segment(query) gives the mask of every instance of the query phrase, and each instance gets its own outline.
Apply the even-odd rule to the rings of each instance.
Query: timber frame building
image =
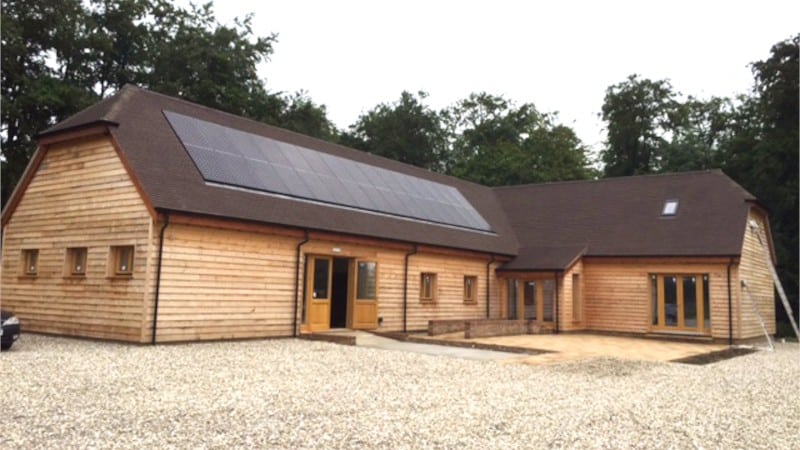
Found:
[[[145,343],[287,336],[338,328],[410,331],[426,329],[429,319],[526,319],[557,332],[590,331],[643,335],[694,336],[727,342],[759,337],[761,330],[749,298],[756,302],[771,334],[775,332],[773,286],[766,259],[774,257],[767,214],[754,197],[720,171],[713,171],[491,188],[448,177],[131,86],[121,91],[41,133],[39,147],[2,214],[2,307],[13,311],[29,331]]]

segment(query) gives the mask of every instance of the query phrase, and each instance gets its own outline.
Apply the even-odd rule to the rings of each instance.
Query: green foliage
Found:
[[[471,95],[447,110],[444,116],[451,134],[452,145],[449,157],[446,162],[448,172],[455,176],[486,185],[495,186],[562,180],[585,179],[593,176],[586,150],[571,128],[554,123],[554,116],[538,112],[533,104],[516,105],[502,97],[481,93]]]
[[[439,114],[423,103],[427,95],[424,91],[414,94],[404,91],[397,102],[386,104],[380,104],[358,118],[357,122],[350,126],[349,132],[342,133],[339,140],[341,144],[434,171],[441,171],[446,142],[446,134]]]
[[[798,188],[798,156],[800,145],[798,130],[800,104],[798,103],[800,79],[798,75],[800,45],[800,34],[773,46],[770,58],[752,64],[755,81],[752,97],[748,98],[736,113],[730,136],[725,145],[725,157],[723,169],[759,199],[769,211],[781,279],[788,294],[797,305],[798,279]]]
[[[653,81],[634,76],[607,89],[602,115],[608,130],[607,146],[602,152],[606,177],[655,172],[671,172],[721,167],[725,172],[755,196],[769,211],[781,278],[788,294],[796,305],[798,288],[798,155],[800,148],[798,137],[798,102],[800,34],[773,46],[770,58],[751,64],[755,80],[752,94],[735,99],[713,98],[705,101],[691,97],[681,102],[667,80]]]
[[[35,148],[34,136],[46,128],[130,83],[170,95],[176,95],[201,104],[326,139],[335,136],[335,130],[327,118],[325,108],[317,105],[304,94],[269,93],[257,73],[257,65],[271,56],[277,36],[255,37],[249,15],[230,26],[217,23],[210,3],[184,10],[165,0],[4,0],[2,19],[2,203],[10,196]]]
[[[606,176],[619,176],[645,174],[657,171],[666,142],[665,135],[673,126],[678,119],[679,109],[676,94],[667,80],[656,80],[642,79],[632,74],[627,80],[607,89],[602,110],[602,119],[607,122],[607,147],[601,154]]]

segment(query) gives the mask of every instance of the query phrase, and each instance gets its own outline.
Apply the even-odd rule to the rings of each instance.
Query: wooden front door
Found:
[[[308,312],[307,319],[308,331],[324,331],[330,328],[331,291],[333,258],[329,257],[315,256],[310,256],[308,262],[309,268],[306,283],[306,299]]]
[[[356,260],[352,266],[351,275],[352,285],[351,306],[349,309],[351,312],[351,328],[356,329],[373,329],[377,328],[378,324],[377,263],[373,261],[360,260]]]

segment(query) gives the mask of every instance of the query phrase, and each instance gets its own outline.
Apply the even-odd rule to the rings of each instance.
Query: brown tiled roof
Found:
[[[594,181],[563,182],[496,188],[496,192],[522,246],[518,257],[507,265],[506,269],[546,270],[564,268],[579,256],[738,256],[741,251],[749,205],[755,198],[719,170],[605,179]],[[679,202],[676,216],[661,216],[665,201],[674,199]]]
[[[546,183],[493,189],[340,146],[132,86],[126,86],[119,93],[63,121],[41,134],[48,135],[96,123],[116,124],[111,130],[149,200],[156,209],[251,221],[515,256],[503,270],[562,270],[582,256],[736,256],[740,254],[749,204],[756,199],[720,171],[708,171],[575,182]],[[489,223],[495,234],[489,234],[266,195],[207,184],[164,116],[164,111],[170,111],[239,130],[455,187]],[[679,200],[677,215],[662,218],[663,203],[669,199]]]
[[[115,123],[112,132],[148,198],[157,210],[183,212],[349,234],[507,255],[516,255],[518,244],[492,189],[309,137],[129,85],[115,95],[63,121],[41,134],[47,135],[99,122]],[[164,116],[164,111],[170,111],[250,133],[444,184],[457,188],[490,225],[493,234],[479,232],[322,205],[211,185],[207,184]]]

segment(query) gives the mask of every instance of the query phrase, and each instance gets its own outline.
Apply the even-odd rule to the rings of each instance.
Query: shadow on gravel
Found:
[[[753,348],[729,348],[727,349],[698,355],[672,360],[670,362],[695,365],[704,365],[745,355],[759,351]]]

